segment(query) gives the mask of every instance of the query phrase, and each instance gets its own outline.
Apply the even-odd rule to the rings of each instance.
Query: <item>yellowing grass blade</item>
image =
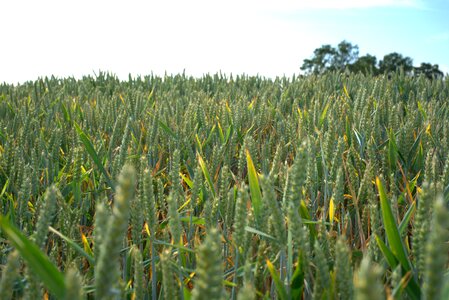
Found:
[[[277,272],[277,271],[273,265],[269,260],[266,261],[268,269],[275,284],[276,290],[280,300],[288,299],[288,296],[284,285],[280,279],[279,275]]]
[[[201,155],[198,154],[198,161],[202,170],[204,177],[205,177],[211,191],[214,197],[216,196],[215,193],[214,187],[206,165],[204,161],[201,156]]]
[[[332,196],[329,203],[329,219],[331,223],[333,223],[335,210],[334,202]]]
[[[251,196],[251,201],[253,206],[255,217],[257,222],[261,222],[263,220],[260,220],[261,216],[262,208],[262,196],[260,187],[258,179],[258,175],[251,157],[249,152],[250,151],[246,150],[247,161],[248,177],[249,184]]]
[[[346,87],[346,85],[343,85],[344,92],[347,98],[350,99],[351,99],[351,98]]]
[[[185,175],[183,173],[179,172],[179,174],[181,177],[186,183],[189,187],[189,188],[193,188],[193,181]]]
[[[52,232],[55,234],[65,241],[66,241],[69,246],[70,246],[76,251],[88,260],[91,265],[95,265],[95,261],[93,257],[93,253],[89,245],[88,244],[86,237],[82,234],[82,238],[84,246],[84,250],[75,242],[54,228],[50,226],[48,230]],[[86,244],[87,242],[88,248],[86,248]]]
[[[82,240],[84,249],[90,256],[93,256],[93,252],[90,246],[89,241],[88,241],[86,236],[84,234],[80,235],[82,236]]]
[[[115,191],[115,187],[114,183],[105,169],[92,143],[90,138],[81,128],[77,123],[74,123],[75,127],[80,139],[89,155],[92,159],[97,167],[104,176],[109,186]]]

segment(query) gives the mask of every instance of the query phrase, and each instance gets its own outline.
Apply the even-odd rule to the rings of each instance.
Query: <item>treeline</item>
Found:
[[[344,40],[338,44],[336,48],[328,44],[314,50],[312,58],[304,60],[300,69],[307,74],[322,74],[331,71],[346,71],[358,73],[377,75],[400,71],[412,76],[416,76],[423,75],[430,79],[443,77],[444,73],[439,68],[438,64],[423,63],[418,67],[413,66],[413,59],[396,52],[390,53],[386,55],[379,62],[375,56],[368,54],[359,57],[359,47]]]

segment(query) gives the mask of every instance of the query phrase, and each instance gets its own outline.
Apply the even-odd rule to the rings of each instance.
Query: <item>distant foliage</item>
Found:
[[[359,50],[358,46],[344,40],[338,44],[336,48],[328,44],[322,46],[314,50],[313,58],[304,59],[303,63],[300,69],[307,74],[313,74],[317,75],[335,71],[344,72],[360,73],[368,75],[391,74],[397,72],[403,72],[408,75],[419,76],[426,76],[428,79],[441,78],[445,75],[439,68],[438,64],[423,63],[418,67],[414,67],[412,58],[408,57],[396,52],[386,54],[379,62],[376,57],[370,54],[359,57]]]

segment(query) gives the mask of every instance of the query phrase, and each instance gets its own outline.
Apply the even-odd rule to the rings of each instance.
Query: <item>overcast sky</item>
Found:
[[[361,55],[368,53],[376,55],[379,60],[386,54],[395,51],[412,58],[415,66],[425,62],[437,63],[444,72],[449,72],[449,0],[422,1],[418,0],[295,0],[268,0],[186,1],[179,0],[157,1],[129,0],[125,1],[87,0],[70,1],[58,0],[17,0],[0,2],[0,82],[15,83],[50,75],[78,77],[103,70],[114,73],[121,78],[127,78],[129,73],[136,75],[175,73],[185,72],[190,75],[199,76],[220,71],[225,73],[259,75],[270,77],[297,74],[304,58],[310,58],[314,49],[324,44],[336,45],[344,39],[359,46]]]

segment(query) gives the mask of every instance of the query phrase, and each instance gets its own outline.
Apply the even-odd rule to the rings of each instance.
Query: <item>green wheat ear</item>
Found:
[[[18,251],[14,250],[8,256],[6,265],[2,271],[2,275],[0,283],[0,298],[5,300],[12,299],[14,288],[14,283],[18,276],[18,273],[20,268],[20,264],[19,255]]]
[[[40,211],[39,217],[36,225],[36,229],[35,233],[34,238],[35,243],[42,249],[45,245],[46,240],[48,232],[48,227],[51,223],[56,209],[56,203],[59,192],[56,187],[53,185],[48,188],[46,192],[43,205]]]
[[[278,200],[276,199],[276,195],[271,179],[264,176],[260,176],[260,182],[263,192],[263,201],[265,202],[265,206],[269,209],[273,218],[274,233],[279,243],[281,248],[287,244],[287,237],[285,225],[285,218],[283,213],[279,206]]]
[[[198,278],[195,283],[195,287],[192,293],[192,299],[197,300],[222,299],[224,298],[222,281],[223,283],[222,253],[220,235],[216,229],[212,229],[208,232],[203,244],[198,248],[197,267],[196,271]]]
[[[337,286],[337,293],[340,299],[352,299],[353,295],[353,275],[351,265],[351,253],[348,245],[345,238],[342,236],[340,236],[337,241],[336,250],[335,273],[336,280]]]
[[[137,246],[133,246],[132,253],[134,261],[134,278],[133,282],[134,292],[134,298],[137,299],[144,299],[145,288],[144,271],[142,260],[142,255],[138,247]]]
[[[67,272],[65,276],[66,288],[66,292],[65,299],[68,300],[79,300],[84,299],[81,275],[78,272],[75,267],[70,267]]]
[[[100,252],[100,248],[102,244],[107,231],[109,212],[104,202],[98,201],[96,205],[95,215],[94,222],[94,229],[93,233],[94,237],[94,256],[96,259],[96,265],[98,264],[98,260]]]
[[[233,237],[237,249],[244,246],[244,239],[245,231],[244,229],[247,224],[247,198],[248,200],[247,187],[243,184],[238,191],[235,207],[234,222],[233,226],[234,230]]]
[[[315,283],[313,291],[313,299],[320,299],[328,297],[330,283],[329,270],[325,256],[321,246],[317,240],[315,240],[314,249],[315,255],[314,262],[316,266],[316,270]]]
[[[56,204],[57,198],[59,194],[59,190],[53,185],[47,189],[45,194],[44,201],[41,208],[36,226],[36,229],[33,237],[32,238],[38,247],[42,249],[45,247],[48,233],[48,228],[51,224],[53,219],[56,208]],[[25,277],[27,278],[27,282],[25,292],[25,299],[32,299],[40,296],[42,292],[41,284],[38,277],[27,267]]]
[[[110,299],[115,297],[121,293],[116,286],[118,282],[119,274],[119,267],[118,260],[120,257],[120,253],[128,225],[130,205],[130,201],[134,197],[136,177],[136,173],[133,167],[129,165],[125,165],[122,170],[119,177],[118,182],[117,195],[116,193],[112,215],[109,217],[106,234],[102,239],[102,243],[100,249],[97,266],[95,270],[95,287],[96,299]]]
[[[237,297],[238,300],[252,300],[256,299],[256,291],[254,287],[250,284],[244,284],[242,288],[240,289],[238,294]]]
[[[355,300],[362,300],[385,299],[384,290],[383,286],[381,282],[382,269],[376,264],[372,262],[370,256],[365,256],[362,260],[361,264],[356,277],[355,278]]]
[[[439,196],[434,206],[434,213],[429,235],[425,247],[426,251],[424,275],[423,278],[423,300],[432,299],[442,299],[440,294],[444,283],[444,277],[448,256],[448,252],[449,248],[447,242],[449,238],[449,213],[441,196]]]
[[[170,267],[170,261],[171,253],[169,249],[163,251],[160,255],[160,260],[162,272],[162,279],[163,291],[164,299],[169,300],[176,299],[178,289],[175,286],[175,284],[173,276],[173,272]]]
[[[168,208],[169,224],[169,228],[172,236],[172,240],[173,244],[177,245],[181,242],[182,232],[182,226],[180,218],[178,211],[178,202],[179,194],[172,190],[167,199]]]

